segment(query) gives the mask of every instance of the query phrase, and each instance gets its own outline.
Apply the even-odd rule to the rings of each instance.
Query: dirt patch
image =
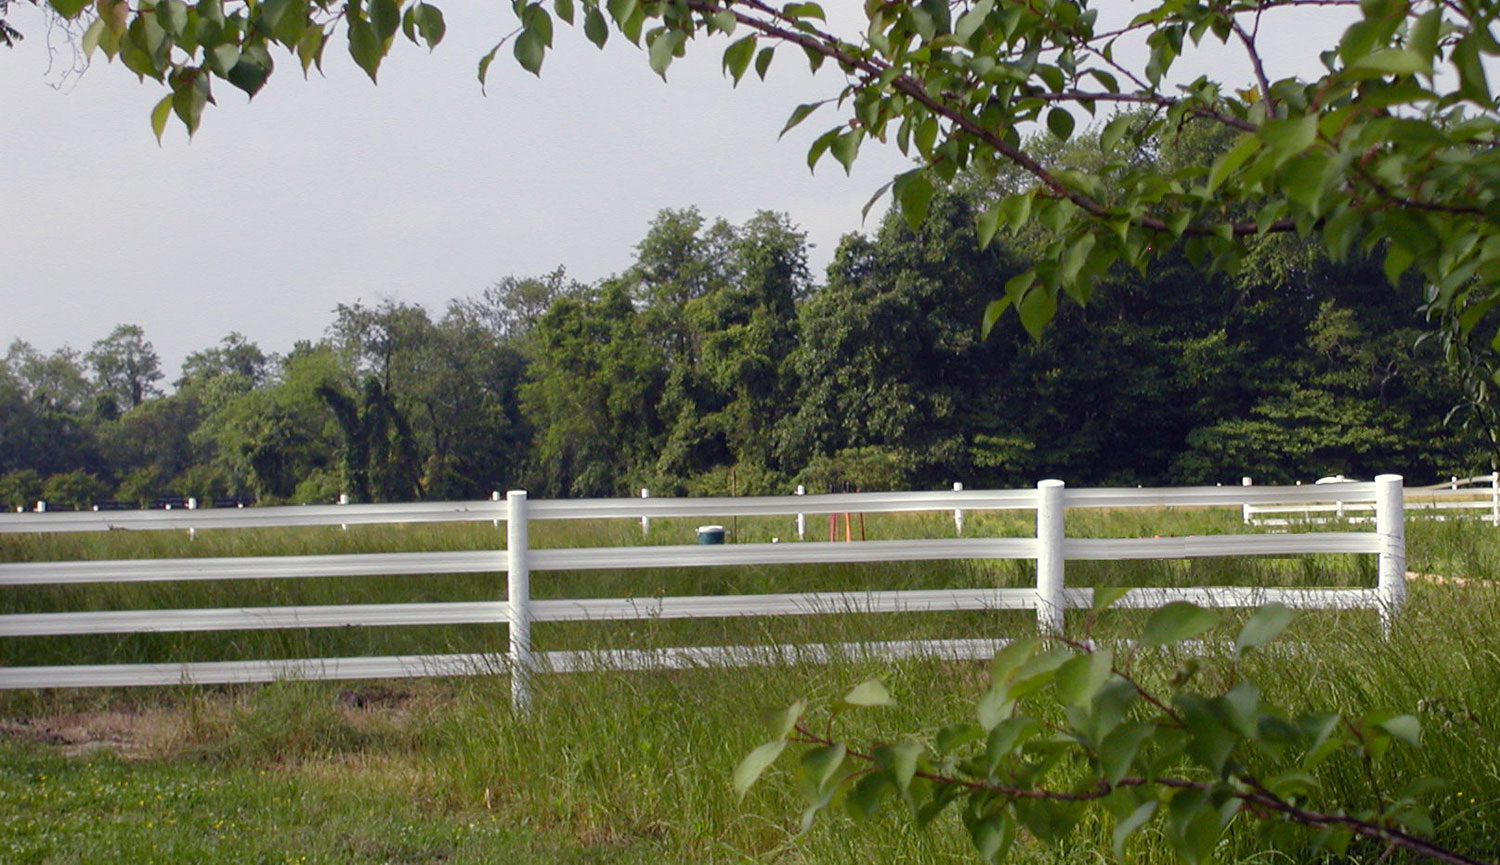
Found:
[[[1461,577],[1448,577],[1440,575],[1411,572],[1406,572],[1407,581],[1417,581],[1435,585],[1465,587],[1494,588],[1500,585],[1497,581],[1465,578]]]
[[[111,751],[126,759],[145,759],[162,753],[178,738],[181,727],[180,712],[165,710],[128,711],[123,710],[104,710],[39,717],[0,719],[0,737],[58,746],[63,753],[72,756],[81,756],[103,750]]]

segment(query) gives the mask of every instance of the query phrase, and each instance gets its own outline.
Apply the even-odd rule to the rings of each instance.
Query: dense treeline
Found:
[[[973,233],[975,206],[990,191],[970,183],[940,194],[917,230],[891,217],[872,234],[846,236],[819,286],[808,271],[806,238],[786,217],[764,212],[737,226],[686,210],[659,213],[626,272],[589,286],[572,281],[562,269],[543,277],[503,280],[476,298],[453,301],[440,316],[406,303],[340,305],[325,336],[271,357],[237,333],[189,357],[168,394],[158,359],[140,328],[124,324],[84,353],[65,348],[47,355],[18,340],[0,366],[0,499],[14,507],[40,499],[68,507],[108,498],[143,505],[165,495],[301,502],[471,498],[518,486],[546,496],[763,492],[848,483],[860,488],[1024,485],[1049,475],[1077,484],[1181,484],[1256,478],[1260,483],[1399,470],[1413,480],[1490,470],[1485,437],[1447,416],[1463,395],[1436,346],[1425,343],[1417,293],[1392,291],[1373,262],[1330,264],[1285,241],[1269,242],[1232,277],[1208,276],[1191,262],[1177,260],[1146,275],[1118,268],[1086,307],[1064,306],[1040,343],[1009,317],[981,339],[980,313],[1027,260],[1025,237],[979,250]]]

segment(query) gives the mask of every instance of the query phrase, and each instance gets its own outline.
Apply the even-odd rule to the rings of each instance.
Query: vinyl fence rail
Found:
[[[1245,587],[1135,588],[1115,605],[1149,609],[1178,599],[1223,608],[1278,602],[1306,609],[1371,609],[1388,628],[1406,596],[1402,477],[1382,474],[1375,482],[1303,487],[1206,487],[1171,489],[1067,489],[1060,480],[1041,481],[1036,489],[697,499],[647,498],[531,501],[524,491],[511,491],[504,501],[249,509],[0,514],[0,533],[228,528],[454,521],[506,521],[506,550],[0,564],[0,587],[120,582],[259,579],[489,572],[506,574],[505,599],[483,602],[327,605],[250,608],[69,612],[0,615],[0,638],[189,631],[486,623],[507,626],[507,653],[140,664],[0,667],[0,689],[19,689],[261,682],[282,679],[353,679],[509,673],[514,704],[528,705],[535,673],[593,669],[665,669],[709,665],[742,666],[855,655],[983,658],[1002,643],[989,640],[940,640],[855,644],[712,646],[594,652],[534,652],[529,629],[538,622],[971,610],[1034,609],[1041,632],[1061,632],[1066,610],[1091,606],[1092,589],[1067,587],[1064,567],[1067,560],[1176,559],[1240,555],[1369,554],[1378,557],[1378,585],[1367,588],[1293,589]],[[799,593],[723,596],[532,600],[529,591],[533,571],[952,560],[1029,559],[1037,563],[1036,587]],[[534,520],[792,515],[814,513],[932,511],[1035,510],[1036,537],[531,549],[528,528]],[[1064,523],[1066,508],[1197,507],[1284,503],[1324,507],[1332,500],[1373,506],[1375,531],[1142,538],[1067,538]]]
[[[1464,478],[1454,477],[1448,482],[1429,486],[1408,488],[1404,508],[1409,518],[1442,521],[1453,519],[1480,519],[1500,528],[1500,471],[1490,474]],[[1339,491],[1349,488],[1349,483],[1340,477],[1320,480],[1316,486],[1322,486],[1335,501],[1319,503],[1305,501],[1301,503],[1283,502],[1263,505],[1245,504],[1242,508],[1243,522],[1248,525],[1263,526],[1321,525],[1333,522],[1366,523],[1374,520],[1375,503],[1342,496]],[[1250,479],[1244,478],[1243,484],[1249,487]]]

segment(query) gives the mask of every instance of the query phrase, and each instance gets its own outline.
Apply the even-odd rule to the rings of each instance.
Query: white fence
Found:
[[[0,514],[0,533],[230,528],[506,520],[508,545],[504,551],[422,552],[278,557],[0,563],[0,588],[26,585],[494,572],[506,574],[506,600],[453,603],[373,604],[207,609],[0,614],[0,637],[330,627],[490,623],[508,626],[507,655],[476,654],[0,668],[0,689],[229,683],[297,679],[352,679],[509,672],[514,702],[528,702],[533,672],[600,668],[658,669],[709,664],[741,665],[852,652],[986,657],[998,641],[926,641],[894,644],[685,648],[533,653],[529,627],[535,622],[805,615],[829,613],[1034,609],[1042,632],[1060,632],[1066,609],[1090,606],[1093,590],[1065,586],[1065,560],[1120,560],[1331,553],[1378,555],[1378,583],[1374,588],[1282,589],[1247,587],[1136,588],[1115,606],[1145,608],[1180,599],[1220,607],[1254,606],[1274,601],[1301,608],[1373,609],[1387,626],[1406,596],[1401,476],[1383,475],[1373,482],[1324,487],[1210,487],[1171,489],[1066,489],[1061,481],[1042,481],[1035,490],[874,493],[818,496],[684,499],[528,500],[525,492],[510,492],[507,501],[205,510]],[[728,596],[532,600],[529,579],[533,571],[985,559],[1035,560],[1035,588],[827,592]],[[541,549],[529,548],[529,526],[535,520],[796,515],[799,526],[807,513],[942,511],[986,510],[1035,510],[1036,537]],[[1066,508],[1250,506],[1279,503],[1319,506],[1335,496],[1341,502],[1373,505],[1376,531],[1135,538],[1067,538],[1063,529]]]
[[[1459,518],[1482,519],[1500,528],[1500,472],[1466,478],[1452,477],[1449,482],[1421,487],[1407,488],[1404,509],[1408,518],[1440,521]],[[1245,504],[1242,508],[1243,522],[1248,525],[1265,526],[1318,525],[1333,522],[1362,523],[1374,520],[1375,503],[1341,495],[1349,482],[1339,476],[1318,480],[1317,485],[1326,486],[1332,502],[1284,502],[1262,505]],[[1243,486],[1250,486],[1251,478],[1243,478]]]

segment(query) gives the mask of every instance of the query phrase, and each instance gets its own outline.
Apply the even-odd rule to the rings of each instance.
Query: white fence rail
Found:
[[[251,682],[281,679],[344,679],[510,672],[513,701],[528,703],[533,672],[598,668],[649,669],[711,664],[774,663],[778,659],[874,653],[890,657],[925,652],[954,657],[984,657],[995,649],[995,640],[931,641],[853,645],[718,647],[535,653],[529,633],[532,622],[807,615],[842,613],[1034,609],[1042,631],[1061,631],[1066,609],[1090,606],[1093,590],[1066,587],[1064,561],[1299,555],[1318,553],[1378,555],[1378,586],[1350,589],[1279,589],[1248,587],[1134,588],[1115,606],[1147,608],[1178,600],[1228,608],[1277,602],[1300,608],[1373,609],[1388,625],[1405,597],[1405,555],[1401,477],[1387,474],[1370,483],[1298,487],[1208,487],[1165,490],[1066,489],[1060,481],[1044,481],[1034,490],[970,491],[708,499],[637,498],[583,501],[530,501],[520,490],[490,502],[207,510],[0,514],[0,533],[227,528],[455,521],[506,521],[507,549],[487,551],[0,564],[0,587],[118,582],[267,579],[344,576],[506,573],[505,601],[0,614],[0,637],[486,623],[507,625],[509,650],[505,655],[476,654],[0,668],[0,689]],[[993,559],[1035,560],[1036,588],[825,592],[726,596],[532,600],[529,585],[532,571]],[[1036,537],[550,549],[530,549],[528,531],[532,520],[793,515],[811,513],[994,510],[1036,510]],[[1245,506],[1292,502],[1303,507],[1327,507],[1330,500],[1373,507],[1376,531],[1149,538],[1066,538],[1063,525],[1066,508]]]
[[[1500,472],[1466,478],[1453,477],[1449,482],[1407,489],[1404,507],[1408,518],[1441,521],[1451,519],[1480,519],[1500,527]],[[1349,488],[1350,484],[1340,477],[1318,481],[1335,500],[1330,503],[1288,502],[1260,505],[1246,503],[1241,510],[1244,524],[1261,526],[1317,525],[1333,522],[1361,523],[1373,521],[1374,503],[1353,498],[1346,499],[1338,492]],[[1245,477],[1244,484],[1248,487],[1250,479]]]

